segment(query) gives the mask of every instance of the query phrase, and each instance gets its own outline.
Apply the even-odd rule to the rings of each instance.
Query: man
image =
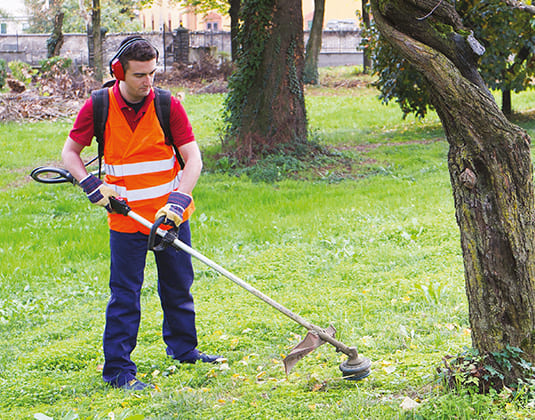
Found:
[[[166,144],[164,134],[155,112],[153,83],[159,51],[142,37],[132,36],[125,39],[110,64],[110,69],[117,80],[109,92],[109,108],[104,137],[104,160],[105,183],[87,172],[80,156],[81,150],[90,145],[94,134],[92,99],[88,99],[81,109],[62,151],[62,156],[65,166],[76,179],[92,203],[105,207],[108,211],[111,256],[110,277],[111,296],[107,307],[103,346],[105,361],[102,378],[112,386],[132,390],[140,390],[149,386],[136,379],[137,368],[129,356],[135,348],[140,319],[140,294],[147,251],[148,230],[129,217],[114,213],[111,209],[109,197],[119,196],[127,201],[132,210],[152,221],[164,215],[166,223],[179,228],[179,239],[190,245],[191,239],[188,218],[194,208],[192,194],[202,168],[201,155],[184,108],[176,98],[171,99],[170,124],[173,141],[184,161],[184,168],[180,167],[171,145]],[[189,291],[193,281],[193,271],[190,255],[170,247],[155,253],[158,275],[158,290],[163,311],[163,338],[167,346],[167,354],[183,363],[207,362],[214,363],[219,357],[198,352],[193,299]]]

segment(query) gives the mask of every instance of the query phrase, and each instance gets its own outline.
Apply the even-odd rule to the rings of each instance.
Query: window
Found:
[[[0,23],[0,34],[6,34],[7,32],[7,23]]]

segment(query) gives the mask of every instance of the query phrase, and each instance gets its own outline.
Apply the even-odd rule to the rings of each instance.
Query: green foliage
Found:
[[[405,118],[408,114],[413,114],[420,118],[424,118],[429,110],[433,110],[430,99],[428,88],[424,78],[408,61],[398,56],[390,44],[384,41],[376,31],[374,26],[369,30],[364,41],[371,48],[375,71],[377,72],[378,78],[373,85],[380,89],[380,98],[385,105],[394,100],[399,105]]]
[[[32,79],[38,72],[37,70],[33,69],[31,65],[25,62],[20,61],[16,60],[8,63],[8,66],[10,70],[11,74],[13,78],[22,82],[26,85],[28,85],[31,83]]]
[[[462,0],[455,3],[465,26],[474,32],[474,36],[485,46],[486,50],[478,64],[480,72],[490,89],[519,92],[528,89],[535,71],[534,59],[535,45],[535,29],[532,16],[499,0],[488,0],[482,1]],[[413,113],[422,118],[432,107],[427,86],[420,73],[399,56],[382,38],[373,25],[363,38],[363,45],[372,47],[373,68],[379,76],[376,85],[380,90],[382,100],[386,103],[396,100],[405,115]]]
[[[487,393],[492,389],[499,392],[506,387],[514,392],[530,398],[535,402],[535,366],[524,359],[523,352],[520,348],[508,345],[502,350],[481,355],[476,349],[465,348],[463,352],[449,360],[445,357],[444,362],[445,367],[438,370],[440,375],[449,387],[456,390],[460,388],[473,387],[480,393]],[[510,381],[511,372],[514,372],[514,379]]]
[[[229,0],[171,0],[178,3],[182,6],[189,6],[199,13],[208,13],[212,11],[217,11],[223,14],[228,13],[229,9]]]
[[[535,67],[533,63],[535,48],[535,19],[528,13],[497,0],[476,1],[470,0],[464,0],[459,3],[458,8],[463,18],[465,25],[472,29],[476,38],[482,42],[487,50],[480,60],[480,71],[488,86],[492,89],[520,92],[528,88],[535,73]]]
[[[146,1],[142,0],[101,0],[101,9],[107,11],[101,14],[102,23],[102,27],[111,32],[136,31],[141,29],[141,23],[136,15],[136,11]],[[65,32],[86,33],[86,22],[89,17],[92,6],[92,0],[85,0],[81,2],[77,0],[63,0],[59,6],[65,14],[62,31]],[[30,25],[25,31],[29,33],[49,33],[53,30],[54,8],[44,7],[44,0],[25,0],[25,4],[30,13]]]
[[[66,71],[71,68],[72,64],[72,59],[66,57],[56,56],[46,59],[39,61],[41,75],[42,74],[45,78],[49,75],[57,73],[59,71]]]
[[[0,89],[1,89],[5,86],[5,82],[7,74],[8,68],[7,62],[3,59],[0,59]]]
[[[296,177],[310,166],[318,163],[312,154],[307,155],[307,159],[304,159],[304,153],[310,152],[315,150],[311,147],[306,150],[295,150],[295,146],[291,145],[280,145],[280,151],[271,153],[264,158],[259,159],[253,166],[243,166],[231,158],[224,156],[216,162],[216,166],[217,170],[230,174],[234,174],[239,177],[246,176],[254,182],[264,182],[271,183],[278,182],[291,177]],[[317,145],[315,149],[321,155],[323,151],[322,152]],[[293,149],[293,152],[288,151]]]

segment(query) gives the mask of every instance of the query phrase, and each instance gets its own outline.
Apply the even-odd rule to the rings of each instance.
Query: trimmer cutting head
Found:
[[[344,379],[357,381],[361,380],[365,378],[371,374],[371,363],[370,359],[360,356],[350,358],[340,364],[339,368],[342,372]]]

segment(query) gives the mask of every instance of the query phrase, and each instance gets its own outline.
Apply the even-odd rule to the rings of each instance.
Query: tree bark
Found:
[[[92,6],[91,21],[91,28],[93,48],[93,65],[95,73],[95,78],[99,81],[103,81],[103,65],[102,42],[101,19],[101,7],[100,0],[93,0]]]
[[[505,116],[507,117],[511,117],[512,115],[512,105],[511,90],[507,89],[508,90],[502,90],[502,105],[501,109]]]
[[[60,55],[61,47],[63,46],[64,40],[62,29],[64,17],[64,13],[60,10],[60,6],[56,8],[56,12],[54,16],[54,21],[53,30],[51,36],[47,40],[47,58],[55,57]]]
[[[483,353],[502,351],[507,345],[520,347],[531,362],[535,361],[535,335],[534,194],[529,137],[525,131],[508,121],[482,82],[477,72],[475,51],[481,52],[476,42],[469,37],[470,32],[462,27],[459,17],[451,4],[445,2],[405,0],[382,2],[371,0],[373,15],[380,33],[425,77],[432,96],[432,102],[441,120],[449,145],[448,164],[456,211],[456,217],[460,230],[473,346]]]
[[[306,47],[303,80],[304,84],[319,84],[318,60],[321,49],[322,41],[323,24],[325,7],[325,0],[314,0],[314,5],[315,5],[312,25]]]
[[[230,6],[229,11],[231,26],[230,34],[231,36],[231,58],[234,63],[237,57],[237,53],[239,45],[238,46],[237,36],[239,29],[239,11],[241,3],[241,0],[229,0]]]
[[[368,31],[370,27],[369,0],[362,0],[362,19],[364,28]],[[369,48],[365,47],[363,53],[363,72],[366,74],[371,73],[372,69],[372,60],[371,60]]]
[[[263,43],[258,62],[250,63],[236,70],[250,76],[246,94],[232,112],[234,117],[232,136],[227,136],[222,149],[238,158],[242,162],[250,162],[260,156],[294,148],[296,149],[307,141],[307,125],[302,77],[304,60],[303,23],[301,0],[267,0],[264,4],[270,15],[269,27],[261,30],[267,30],[267,37]],[[241,46],[244,57],[256,53],[249,50],[259,47],[254,42],[254,36],[249,38],[250,45]],[[250,23],[244,20],[243,25],[246,26]],[[249,32],[255,34],[254,29]]]

